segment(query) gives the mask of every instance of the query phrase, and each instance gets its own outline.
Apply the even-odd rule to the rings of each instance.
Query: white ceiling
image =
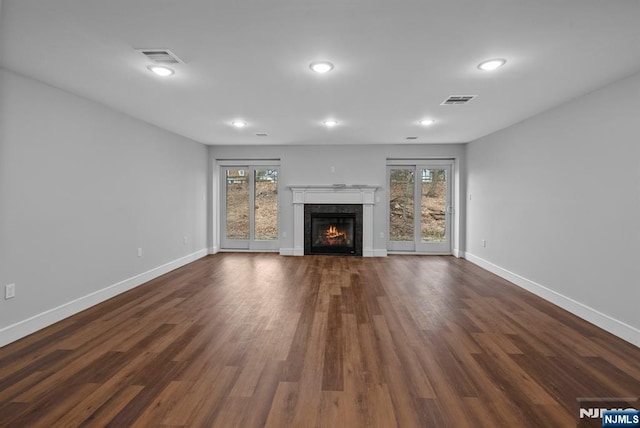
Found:
[[[458,143],[471,141],[640,70],[640,1],[628,0],[225,0],[3,0],[0,12],[0,66],[94,100],[149,123],[206,144]],[[186,62],[175,66],[176,75],[160,78],[147,71],[148,60],[134,48],[168,48]],[[476,67],[483,59],[506,57],[508,64],[494,73],[480,72]],[[327,59],[336,65],[333,71],[324,75],[313,74],[308,67],[311,61]],[[463,107],[439,105],[448,95],[479,95]],[[230,126],[232,119],[244,119],[250,125],[240,131]],[[417,124],[424,117],[436,118],[437,123],[428,129]],[[321,124],[327,117],[339,120],[339,126],[329,130]],[[259,132],[268,133],[269,137],[256,137]]]

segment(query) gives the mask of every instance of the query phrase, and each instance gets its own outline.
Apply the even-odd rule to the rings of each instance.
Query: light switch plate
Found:
[[[9,285],[5,285],[5,299],[10,299],[15,297],[15,284],[7,284]]]

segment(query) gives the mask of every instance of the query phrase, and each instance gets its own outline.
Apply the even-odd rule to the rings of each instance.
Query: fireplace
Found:
[[[305,204],[304,212],[305,220],[305,254],[336,254],[362,256],[362,205],[348,204]]]
[[[365,257],[386,256],[386,250],[374,250],[373,245],[374,239],[374,207],[376,203],[375,193],[379,186],[371,185],[354,185],[337,184],[333,185],[288,185],[292,192],[293,218],[293,225],[292,248],[281,248],[281,255],[302,256],[306,254],[311,254],[310,241],[310,213],[352,213],[356,213],[355,236],[355,255]]]

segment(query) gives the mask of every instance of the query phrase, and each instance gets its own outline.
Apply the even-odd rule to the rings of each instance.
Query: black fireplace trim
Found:
[[[354,247],[354,254],[341,254],[345,255],[362,256],[363,234],[363,208],[362,204],[304,204],[304,255],[318,254],[311,251],[311,214],[355,214]]]

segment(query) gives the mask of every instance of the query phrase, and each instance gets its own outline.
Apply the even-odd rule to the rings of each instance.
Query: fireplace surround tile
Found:
[[[362,256],[362,248],[363,226],[362,222],[363,216],[363,204],[304,204],[304,255],[319,254],[336,254]],[[347,215],[352,214],[355,221],[352,252],[346,250],[341,252],[339,248],[332,250],[327,248],[314,250],[312,234],[312,219],[315,214],[324,214],[338,217],[342,215]]]

